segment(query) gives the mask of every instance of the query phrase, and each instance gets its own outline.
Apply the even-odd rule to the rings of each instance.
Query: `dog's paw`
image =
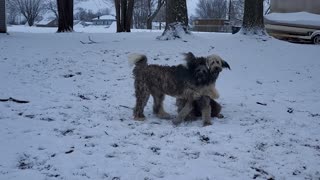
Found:
[[[223,114],[219,114],[216,116],[219,120],[220,119],[224,118],[224,115]]]
[[[173,124],[175,125],[179,125],[182,121],[180,118],[176,118],[172,120]]]
[[[171,115],[167,113],[160,113],[155,115],[157,116],[157,117],[161,119],[167,119],[165,120],[171,119]]]
[[[134,120],[139,121],[143,121],[147,118],[143,117],[134,117]]]
[[[203,123],[203,127],[212,125],[211,121],[204,121]]]

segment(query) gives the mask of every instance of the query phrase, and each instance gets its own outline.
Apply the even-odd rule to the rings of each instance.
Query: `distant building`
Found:
[[[318,0],[271,0],[270,10],[271,12],[284,13],[299,12],[303,11],[312,13],[316,14],[320,14],[320,1]]]
[[[165,24],[167,23],[164,22],[152,22],[152,29],[160,30],[165,28]]]
[[[113,22],[117,21],[116,20],[115,16],[111,15],[102,15],[104,16],[99,16],[96,18],[92,19],[92,25],[101,25],[110,26]]]
[[[6,23],[6,13],[5,0],[0,0],[0,33],[5,33],[7,32]]]
[[[44,19],[40,21],[35,23],[35,26],[40,27],[58,27],[58,20],[55,18],[46,18],[48,19]]]
[[[193,31],[208,32],[231,32],[231,30],[230,21],[226,19],[195,19],[193,22]]]

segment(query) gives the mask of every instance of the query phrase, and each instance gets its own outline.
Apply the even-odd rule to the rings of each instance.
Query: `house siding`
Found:
[[[116,20],[103,20],[99,19],[101,20],[93,20],[93,24],[96,25],[111,25],[113,21],[114,22]]]
[[[5,0],[0,0],[0,33],[5,33],[7,31],[6,26],[6,17],[5,4]]]
[[[271,4],[270,11],[273,12],[284,13],[297,12],[304,11],[317,14],[320,14],[320,0],[271,0]]]
[[[230,27],[230,22],[229,20],[219,19],[195,19],[193,22],[193,26],[192,30],[194,31],[207,32],[232,32],[231,25]]]

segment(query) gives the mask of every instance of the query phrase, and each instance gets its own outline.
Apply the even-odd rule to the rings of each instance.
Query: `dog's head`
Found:
[[[184,54],[186,62],[187,62],[186,66],[191,74],[194,80],[195,85],[205,85],[209,83],[209,79],[208,77],[210,74],[209,69],[207,65],[207,59],[203,57],[195,57],[193,53],[189,52]]]
[[[217,79],[219,74],[222,70],[224,68],[226,68],[231,69],[229,64],[219,56],[215,54],[209,55],[206,59],[207,68],[209,69],[209,72],[212,78]]]

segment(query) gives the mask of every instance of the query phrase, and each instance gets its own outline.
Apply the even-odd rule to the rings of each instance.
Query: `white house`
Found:
[[[93,26],[94,25],[105,25],[110,26],[115,20],[116,22],[116,20],[115,16],[111,15],[102,15],[104,16],[99,16],[96,18],[92,19]]]

